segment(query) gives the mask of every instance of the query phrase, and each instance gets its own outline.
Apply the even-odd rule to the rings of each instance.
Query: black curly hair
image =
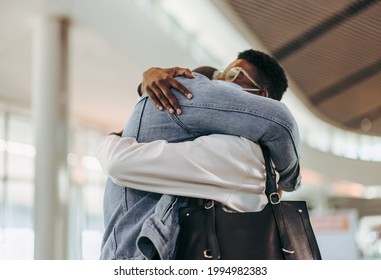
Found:
[[[287,78],[283,69],[275,59],[269,55],[260,51],[250,49],[239,53],[237,59],[243,59],[254,65],[259,71],[259,79],[258,83],[267,89],[270,98],[277,100],[281,100],[282,97],[288,86]]]

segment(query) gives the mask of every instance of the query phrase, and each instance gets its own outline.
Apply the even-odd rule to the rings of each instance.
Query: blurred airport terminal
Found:
[[[323,258],[332,260],[381,259],[381,1],[363,0],[314,1],[306,0],[90,0],[0,0],[0,259],[98,259],[103,230],[102,201],[106,178],[95,156],[95,145],[100,137],[123,128],[138,98],[136,90],[144,70],[152,66],[165,67],[180,66],[190,68],[206,65],[222,68],[235,59],[239,51],[251,48],[264,51],[274,56],[286,70],[290,86],[282,101],[290,108],[298,122],[302,141],[302,187],[296,192],[284,194],[284,199],[302,199],[308,202],[312,221]]]

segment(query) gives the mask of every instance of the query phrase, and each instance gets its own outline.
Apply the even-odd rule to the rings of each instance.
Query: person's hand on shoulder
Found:
[[[181,110],[176,96],[172,93],[170,89],[173,88],[177,90],[185,96],[186,98],[191,99],[192,95],[188,89],[175,79],[175,77],[180,76],[184,76],[188,78],[194,78],[193,74],[190,69],[177,67],[171,68],[161,68],[153,67],[155,68],[150,68],[143,73],[143,79],[142,83],[139,88],[140,94],[145,91],[156,107],[160,110],[166,109],[170,113],[181,114]]]

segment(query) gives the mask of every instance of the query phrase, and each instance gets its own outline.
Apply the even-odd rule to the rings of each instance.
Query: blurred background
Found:
[[[290,81],[290,87],[282,100],[294,114],[299,125],[302,141],[302,188],[296,192],[284,195],[285,199],[302,199],[308,201],[312,222],[324,259],[381,259],[381,14],[381,1],[327,0],[192,0],[0,0],[0,259],[98,259],[103,227],[102,204],[105,177],[95,157],[95,145],[99,137],[123,128],[137,100],[136,90],[144,70],[152,66],[165,67],[178,66],[192,68],[204,65],[224,68],[243,50],[252,48],[264,51],[274,56],[284,68]]]

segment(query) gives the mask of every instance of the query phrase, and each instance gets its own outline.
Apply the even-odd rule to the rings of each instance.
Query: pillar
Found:
[[[33,44],[33,72],[32,83],[34,126],[36,153],[34,213],[34,228],[35,236],[34,259],[66,259],[68,254],[67,241],[67,208],[68,184],[67,167],[68,107],[68,34],[69,25],[67,19],[57,16],[44,15],[36,19],[34,23]]]

